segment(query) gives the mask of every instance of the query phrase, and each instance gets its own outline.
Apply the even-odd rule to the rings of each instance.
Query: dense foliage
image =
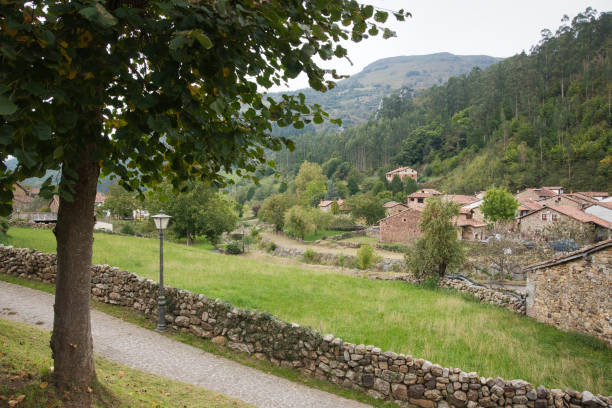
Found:
[[[514,219],[518,207],[518,203],[514,196],[506,190],[497,188],[493,188],[488,190],[483,198],[482,204],[480,208],[486,220],[494,223],[498,221],[510,221]]]
[[[435,277],[442,277],[448,270],[456,269],[463,261],[465,256],[462,244],[458,239],[457,228],[455,224],[455,219],[459,214],[459,206],[450,200],[445,200],[440,197],[431,197],[426,200],[426,204],[421,216],[419,227],[423,234],[410,249],[406,256],[406,267],[418,278],[423,279]]]
[[[475,67],[469,74],[451,78],[447,83],[432,88],[414,97],[404,91],[384,99],[378,120],[340,132],[323,132],[296,138],[296,151],[292,154],[281,153],[283,163],[290,172],[304,159],[324,164],[331,158],[367,172],[404,165],[420,169],[419,179],[441,189],[461,193],[472,193],[495,184],[512,190],[535,185],[563,185],[567,188],[602,190],[612,190],[612,121],[609,80],[612,69],[609,52],[612,35],[612,13],[599,13],[589,8],[571,21],[565,16],[562,26],[554,33],[543,29],[541,41],[527,53],[522,53],[482,70]]]

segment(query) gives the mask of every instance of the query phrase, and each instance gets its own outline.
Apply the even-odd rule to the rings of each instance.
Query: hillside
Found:
[[[294,171],[304,159],[324,164],[333,157],[368,175],[400,165],[413,166],[419,170],[419,180],[437,188],[458,193],[469,193],[495,185],[515,189],[538,185],[562,185],[567,188],[612,191],[612,118],[610,101],[612,64],[610,58],[612,31],[612,13],[600,13],[589,8],[553,33],[544,29],[542,38],[528,54],[522,53],[486,68],[451,78],[444,84],[430,88],[411,98],[397,95],[385,99],[379,118],[341,132],[333,131],[305,134],[296,139],[295,152],[277,154],[276,158],[283,170]],[[358,76],[350,80],[366,82],[368,72],[361,81]]]
[[[450,77],[468,73],[475,67],[483,69],[501,60],[500,58],[481,55],[472,56],[466,55],[456,55],[448,53],[436,53],[436,54],[412,56],[400,56],[378,60],[368,65],[360,72],[347,79],[338,82],[337,87],[325,93],[321,93],[310,89],[306,89],[284,93],[291,94],[304,93],[311,104],[320,104],[333,118],[342,118],[344,128],[357,124],[363,123],[370,119],[376,110],[383,96],[387,96],[403,87],[408,87],[417,92],[446,82]],[[277,97],[281,93],[275,93],[270,96]],[[287,132],[284,128],[281,132]]]

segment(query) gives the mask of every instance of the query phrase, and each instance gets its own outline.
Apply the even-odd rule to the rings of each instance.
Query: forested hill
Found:
[[[344,131],[302,135],[296,139],[296,149],[294,153],[281,152],[275,157],[280,166],[291,171],[305,159],[323,164],[333,157],[334,162],[346,162],[369,175],[399,165],[413,166],[420,171],[420,180],[447,191],[470,193],[496,184],[513,190],[536,185],[562,185],[570,189],[612,191],[612,136],[611,123],[612,65],[610,60],[612,48],[612,13],[598,13],[589,8],[571,21],[565,20],[556,33],[543,29],[541,41],[528,54],[522,53],[482,70],[476,69],[467,74],[452,78],[442,86],[435,86],[412,98],[396,95],[385,99],[378,119]]]
[[[378,106],[382,97],[387,96],[403,87],[407,87],[417,91],[446,82],[450,77],[467,73],[474,67],[485,68],[502,59],[481,55],[455,55],[448,53],[437,53],[428,55],[392,57],[378,60],[365,67],[362,71],[344,80],[339,81],[336,88],[324,93],[308,89],[285,93],[289,94],[304,93],[308,102],[320,104],[331,117],[342,119],[345,128],[357,124],[362,124],[372,117]],[[279,92],[270,96],[280,96]],[[287,132],[284,128],[280,132]]]

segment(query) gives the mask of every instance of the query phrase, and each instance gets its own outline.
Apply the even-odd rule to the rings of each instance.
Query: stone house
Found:
[[[318,205],[319,209],[325,212],[331,211],[332,203],[333,205],[334,200],[322,200]],[[339,209],[342,209],[344,202],[342,199],[337,199],[339,200],[335,200],[338,203]]]
[[[391,182],[395,176],[398,176],[402,181],[406,178],[413,178],[416,182],[418,174],[417,171],[409,167],[400,167],[386,173],[386,178],[388,182]]]
[[[475,213],[474,209],[465,208],[461,207],[459,216],[457,216],[455,222],[458,227],[458,239],[470,241],[477,240],[482,240],[485,238],[486,230],[488,224],[480,220],[475,219]]]
[[[472,218],[478,221],[483,222],[484,222],[484,215],[481,210],[480,207],[482,205],[483,201],[484,200],[480,199],[479,200],[466,204],[461,207],[460,211],[463,211],[464,209],[471,210],[472,212]]]
[[[544,206],[538,202],[531,199],[525,198],[519,198],[517,200],[519,204],[517,211],[517,217],[523,216],[534,211],[540,210]]]
[[[408,209],[387,217],[379,221],[380,242],[387,243],[400,243],[409,244],[422,235],[419,225],[421,213],[422,212],[414,209]]]
[[[515,195],[515,198],[520,201],[522,199],[530,199],[535,201],[555,196],[559,194],[554,191],[544,188],[529,188],[522,191],[518,191]]]
[[[407,199],[407,206],[412,209],[419,211],[423,210],[425,206],[425,199],[432,196],[441,196],[442,193],[434,189],[421,189],[409,195]]]
[[[534,211],[522,216],[517,217],[516,222],[516,230],[523,236],[533,238],[539,238],[546,229],[553,228],[557,222],[565,222],[571,227],[582,230],[588,227],[594,227],[594,231],[597,239],[606,239],[611,236],[612,228],[612,223],[606,221],[593,215],[584,212],[576,208],[568,206],[560,206],[544,205],[541,209]]]
[[[582,210],[587,205],[591,203],[587,200],[582,199],[573,194],[562,194],[537,201],[542,205],[563,206],[567,206],[575,208]]]
[[[106,195],[102,193],[98,192],[97,191],[95,198],[95,205],[96,207],[100,207],[104,205],[106,197]]]
[[[564,193],[564,187],[560,186],[545,186],[541,188],[547,190],[554,192],[554,193],[559,195]]]
[[[462,206],[470,204],[479,201],[481,201],[478,197],[469,195],[446,194],[445,194],[443,197],[444,199],[452,201],[456,203],[457,205]]]
[[[387,217],[391,215],[394,215],[400,212],[407,210],[408,208],[407,206],[401,203],[395,201],[391,201],[386,203],[382,206],[385,208],[385,216]]]
[[[526,312],[528,316],[544,323],[553,325],[563,330],[580,332],[599,338],[612,345],[612,240],[609,239],[553,259],[525,267],[527,279],[527,293]]]

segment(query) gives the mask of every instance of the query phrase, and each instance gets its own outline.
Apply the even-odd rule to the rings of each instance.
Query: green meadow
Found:
[[[288,321],[311,327],[323,333],[332,333],[346,341],[367,344],[429,360],[447,367],[459,367],[465,371],[477,371],[480,376],[527,380],[535,385],[544,385],[551,388],[570,388],[612,395],[612,351],[604,342],[584,335],[564,332],[501,308],[481,303],[467,296],[444,290],[430,290],[399,282],[372,281],[326,270],[314,270],[213,253],[203,248],[166,242],[164,255],[166,284],[215,298],[219,298],[241,307],[266,311]],[[96,233],[95,237],[93,263],[114,265],[142,276],[157,280],[159,264],[159,240]],[[51,231],[11,228],[5,241],[13,246],[34,248],[47,252],[55,252],[55,240]]]

